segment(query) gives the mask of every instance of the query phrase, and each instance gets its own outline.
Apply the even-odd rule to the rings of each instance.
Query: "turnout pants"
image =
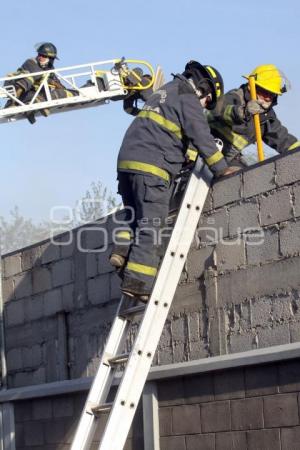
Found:
[[[124,172],[118,172],[119,185],[118,190],[122,197],[126,212],[126,225],[119,227],[115,237],[115,244],[113,252],[121,255],[128,259],[124,271],[124,275],[122,287],[141,294],[148,294],[151,292],[161,258],[165,251],[165,245],[171,233],[171,229],[167,223],[170,201],[172,195],[173,185],[172,181],[167,181],[155,175]]]

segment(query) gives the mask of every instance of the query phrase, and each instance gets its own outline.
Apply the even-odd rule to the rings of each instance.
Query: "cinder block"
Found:
[[[173,433],[177,435],[184,434],[192,434],[201,432],[200,417],[200,409],[199,405],[184,405],[180,406],[174,406],[172,412],[172,427]]]
[[[291,361],[283,362],[278,365],[279,387],[279,391],[284,393],[285,392],[300,392],[300,359]]]
[[[22,350],[20,348],[16,348],[7,352],[7,370],[10,372],[17,370],[24,368],[23,367]]]
[[[32,374],[32,383],[30,383],[34,385],[47,383],[46,382],[46,371],[45,367],[39,367],[39,368],[35,370]]]
[[[22,272],[21,261],[21,255],[19,254],[14,254],[16,255],[7,256],[3,258],[4,266],[4,277],[6,278],[17,274],[21,272]]]
[[[245,264],[245,243],[243,239],[236,239],[234,240],[224,240],[218,243],[216,247],[217,261],[217,268],[222,271],[225,270],[234,270],[240,267]]]
[[[86,256],[86,274],[88,278],[92,278],[98,275],[98,254],[96,253],[88,253]]]
[[[171,333],[173,341],[176,342],[176,341],[183,342],[188,339],[187,332],[187,328],[186,317],[182,316],[174,316],[172,317],[171,326]]]
[[[106,248],[106,251],[98,253],[98,273],[103,274],[110,273],[115,271],[115,268],[111,265],[109,261],[110,255],[112,250],[109,246],[107,250]]]
[[[16,423],[15,426],[15,444],[17,448],[23,448],[25,447],[24,428],[24,424],[22,423]]]
[[[239,235],[248,231],[259,228],[259,213],[258,206],[257,202],[253,200],[237,205],[232,206],[229,210],[229,235],[234,236]]]
[[[295,185],[297,186],[293,186],[292,191],[294,198],[294,213],[295,217],[299,217],[300,215],[300,185]]]
[[[56,261],[60,258],[60,246],[54,242],[55,243],[47,242],[46,243],[42,245],[40,249],[41,259],[41,263],[43,264],[47,264],[51,262]]]
[[[251,264],[256,265],[275,260],[279,258],[279,232],[275,227],[270,229],[261,229],[261,239],[257,239],[256,241],[247,239],[246,242],[247,264]]]
[[[11,386],[9,386],[10,388],[14,387],[16,388],[18,387],[29,386],[33,384],[33,377],[32,373],[26,372],[17,372],[13,377],[13,382]]]
[[[201,374],[193,376],[186,377],[183,379],[184,385],[184,396],[186,404],[200,403],[209,402],[214,400],[214,390],[213,379],[210,374]]]
[[[159,424],[160,436],[168,436],[172,434],[172,408],[170,407],[162,407],[164,408],[159,408]]]
[[[206,270],[213,265],[213,256],[214,246],[208,246],[206,247],[202,247],[198,249],[192,249],[189,253],[188,258],[186,262],[186,269],[188,276],[188,280],[194,280],[198,279],[203,276],[204,270]]]
[[[41,422],[34,421],[32,422],[26,422],[24,425],[24,433],[25,445],[31,448],[38,445],[43,446],[45,442],[44,437],[44,430],[43,423]]]
[[[4,303],[12,300],[15,299],[14,286],[13,278],[12,277],[7,279],[2,279],[2,287],[3,299]]]
[[[271,163],[256,167],[245,172],[243,174],[244,187],[243,192],[243,197],[248,198],[271,190],[276,188],[275,179],[275,163]]]
[[[240,199],[241,195],[242,179],[240,174],[224,179],[218,182],[214,183],[212,193],[213,191],[213,201],[214,209],[236,201]]]
[[[282,222],[293,218],[293,212],[290,192],[288,188],[284,188],[268,194],[267,196],[263,196],[259,198],[260,206],[260,218],[262,226],[269,225]]]
[[[230,408],[230,401],[219,401],[206,404],[200,404],[201,412],[201,416],[202,432],[204,433],[213,432],[228,431],[231,429]]]
[[[18,423],[32,420],[32,401],[30,400],[24,400],[26,401],[21,401],[15,402],[14,409],[15,420],[17,424]]]
[[[281,325],[276,325],[270,328],[257,329],[257,332],[259,348],[285,344],[290,343],[290,337],[289,328],[288,324],[283,324]]]
[[[259,326],[264,327],[272,325],[271,310],[272,312],[272,302],[271,298],[259,298],[261,299],[256,299],[251,302],[251,321],[252,327],[254,327]]]
[[[282,450],[297,450],[297,446],[299,449],[300,435],[300,428],[298,425],[297,427],[289,428],[283,428],[281,431],[281,438]]]
[[[236,333],[238,334],[229,335],[229,353],[233,353],[242,352],[255,349],[256,347],[255,340],[255,336],[251,333],[244,334]]]
[[[214,380],[214,384],[215,400],[225,400],[241,398],[245,397],[244,375],[242,369],[238,369],[234,370],[222,371],[215,372],[213,376]]]
[[[32,401],[32,407],[33,417],[35,420],[48,419],[52,418],[52,403],[51,399],[43,398],[39,399],[36,399]]]
[[[25,318],[27,322],[30,322],[39,319],[43,316],[44,312],[44,295],[37,295],[26,299],[25,306]]]
[[[184,436],[170,436],[166,437],[162,437],[160,441],[161,449],[162,450],[187,450],[187,449]]]
[[[290,184],[299,180],[300,180],[300,163],[299,165],[300,157],[300,152],[294,152],[284,156],[276,161],[276,171],[277,175],[276,178],[276,182],[278,186],[282,186],[288,184]]]
[[[293,322],[295,323],[290,323],[290,335],[291,343],[298,342],[300,341],[300,323],[298,322]]]
[[[24,323],[25,317],[24,306],[24,302],[22,301],[13,301],[5,304],[5,314],[6,326],[9,327],[19,325]]]
[[[39,345],[35,345],[29,348],[27,347],[22,348],[23,362],[25,368],[34,368],[40,366],[42,363],[42,347]]]
[[[300,251],[300,221],[296,222],[288,222],[280,231],[280,248],[282,255],[287,256],[291,256],[298,255]]]
[[[213,434],[198,434],[194,435],[186,436],[186,442],[187,450],[205,449],[206,450],[215,450],[215,435]]]
[[[59,247],[60,251],[60,256],[62,259],[69,258],[73,256],[76,248],[77,242],[77,234],[78,230],[74,229],[76,230],[70,230],[62,234],[55,236],[51,239],[53,244]]]
[[[273,300],[272,305],[272,314],[273,320],[279,323],[290,321],[293,317],[294,316],[293,311],[293,309],[291,303],[291,299],[288,295],[286,296],[278,297]]]
[[[263,398],[264,404],[264,413],[265,427],[269,428],[290,426],[299,425],[299,414],[297,398],[297,393],[293,394],[279,394],[272,396],[268,396]]]
[[[159,381],[158,386],[158,399],[160,407],[166,406],[179,405],[183,405],[185,396],[184,393],[184,385],[183,378],[179,377],[179,378],[163,381]]]
[[[245,369],[245,377],[246,393],[246,397],[255,397],[273,394],[276,394],[278,391],[278,383],[276,366],[272,365],[263,365],[265,366],[247,367]]]
[[[55,418],[73,416],[74,412],[74,402],[72,397],[70,396],[65,396],[60,398],[60,397],[53,399],[53,415]]]
[[[62,260],[57,262],[52,265],[52,278],[53,286],[56,287],[58,286],[67,284],[73,281],[72,267],[72,263],[71,259],[65,259],[67,260]]]
[[[104,303],[110,301],[110,274],[104,274],[96,278],[88,280],[87,287],[88,285],[88,299],[90,303],[94,305]]]
[[[45,293],[44,298],[44,315],[46,316],[50,316],[55,314],[63,309],[62,306],[62,294],[61,289],[55,289],[53,290]]]
[[[18,299],[30,296],[32,293],[32,280],[31,275],[29,272],[25,272],[14,277],[14,295],[16,299]]]
[[[21,254],[21,259],[22,271],[26,271],[31,269],[40,265],[41,261],[40,254],[40,248],[41,247],[37,246],[36,247],[32,247],[23,251]]]
[[[74,308],[74,284],[68,284],[70,285],[63,286],[62,289],[62,302],[63,310],[67,312],[69,312],[73,310]]]
[[[110,288],[110,298],[111,300],[115,299],[119,299],[121,296],[121,280],[117,273],[111,273],[109,274]]]
[[[85,226],[81,233],[77,233],[77,240],[79,244],[78,248],[81,246],[84,250],[88,252],[93,250],[98,249],[108,244],[109,240],[108,235],[108,231],[105,224],[97,223],[90,226]]]
[[[64,424],[62,420],[51,420],[53,421],[46,422],[45,425],[45,442],[48,444],[60,444],[65,441],[64,440],[65,435]]]
[[[271,430],[253,430],[247,432],[247,443],[248,445],[247,450],[281,450],[280,435],[280,429],[273,429]]]
[[[198,224],[195,236],[197,245],[211,245],[218,242],[220,240],[227,237],[229,232],[228,227],[228,214],[226,208],[222,208],[215,211],[208,215],[203,215],[200,220]]]
[[[225,433],[220,433],[216,434],[216,446],[215,450],[248,450],[247,444],[246,433],[244,432],[227,432]]]
[[[232,430],[249,430],[254,429],[263,428],[264,424],[263,417],[263,402],[262,398],[248,398],[250,399],[236,400],[231,400]]]
[[[33,292],[34,294],[51,289],[51,274],[49,269],[45,267],[41,267],[33,270],[32,274],[33,278]]]

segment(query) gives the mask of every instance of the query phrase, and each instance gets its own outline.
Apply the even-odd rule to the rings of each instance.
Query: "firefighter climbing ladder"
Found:
[[[144,385],[164,326],[187,255],[195,233],[209,188],[212,175],[199,158],[191,175],[182,201],[174,228],[149,301],[146,306],[128,305],[128,299],[123,296],[121,301],[100,361],[100,365],[87,399],[72,445],[71,450],[86,450],[90,448],[96,428],[103,413],[109,413],[108,418],[98,450],[122,450],[125,444]],[[130,354],[123,353],[127,334],[133,317],[139,313],[144,313],[138,332]],[[106,403],[108,394],[112,385],[115,375],[120,364],[125,364],[125,369],[113,403]]]
[[[62,112],[105,104],[112,100],[122,99],[132,90],[140,90],[150,88],[153,84],[157,86],[157,81],[163,79],[162,71],[159,66],[155,74],[149,62],[123,58],[103,61],[46,71],[8,76],[0,79],[0,105],[2,104],[0,111],[0,123],[8,123],[27,118],[29,114],[45,114],[45,110],[49,114]],[[24,103],[18,97],[15,85],[20,80],[28,77],[41,79],[32,98],[29,103]],[[70,96],[63,98],[53,99],[51,84],[51,77],[53,73],[65,87],[66,93],[69,89]],[[146,86],[137,82],[134,86],[126,81],[131,76],[137,77],[132,66],[137,66],[148,73],[152,78]],[[7,101],[11,102],[7,108]]]

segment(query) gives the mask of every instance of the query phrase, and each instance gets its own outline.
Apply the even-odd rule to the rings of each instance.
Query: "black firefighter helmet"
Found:
[[[211,66],[207,65],[201,65],[198,61],[190,60],[186,65],[183,74],[186,78],[192,78],[195,85],[196,89],[200,89],[203,91],[203,95],[212,94],[212,101],[206,109],[214,109],[214,108],[219,97],[221,97],[224,93],[224,85],[222,77],[218,70]]]
[[[36,46],[36,50],[38,53],[38,54],[54,59],[59,59],[57,56],[57,49],[55,45],[49,42],[46,42],[39,44]]]

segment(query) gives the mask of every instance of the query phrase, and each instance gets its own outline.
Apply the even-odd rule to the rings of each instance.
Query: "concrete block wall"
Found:
[[[15,404],[15,418],[16,450],[54,450],[58,449],[63,450],[69,450],[77,425],[77,420],[80,415],[86,399],[85,393],[81,394],[76,394],[22,401]],[[132,427],[125,445],[124,450],[137,450],[143,448],[143,432],[142,413],[141,408],[138,408]],[[102,417],[98,427],[95,433],[93,442],[90,450],[97,450],[99,446],[99,440],[106,422],[106,417]]]
[[[164,381],[158,384],[159,407],[160,419],[161,450],[296,450],[300,448],[300,359],[289,362],[221,371]]]
[[[294,151],[288,155],[267,161],[242,173],[215,183],[210,191],[200,223],[155,357],[154,364],[164,364],[191,360],[216,355],[300,341],[300,152]],[[5,256],[3,260],[3,280],[6,342],[9,388],[94,375],[115,312],[120,294],[120,280],[108,263],[113,231],[119,224],[110,216],[101,222],[83,227],[57,237],[54,243],[47,241]],[[135,323],[126,346],[130,346],[138,327]],[[117,222],[123,219],[123,212],[117,214]]]

